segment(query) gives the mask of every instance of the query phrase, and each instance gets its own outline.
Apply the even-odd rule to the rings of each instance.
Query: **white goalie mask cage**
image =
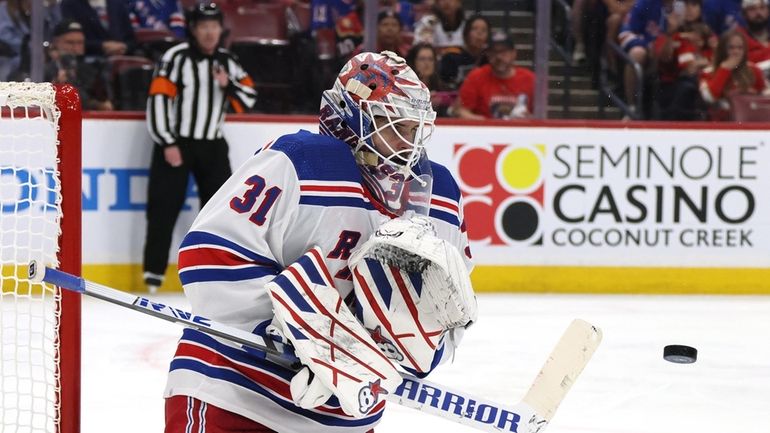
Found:
[[[427,210],[421,203],[428,202],[432,177],[425,147],[433,132],[436,115],[431,106],[430,92],[404,60],[393,52],[385,51],[381,53],[363,53],[354,57],[343,67],[332,88],[323,93],[320,112],[320,130],[322,134],[331,135],[347,143],[351,146],[368,188],[376,200],[391,212],[401,216],[408,208],[423,214]]]

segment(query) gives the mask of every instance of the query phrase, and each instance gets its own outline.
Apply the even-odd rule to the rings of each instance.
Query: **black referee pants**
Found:
[[[162,276],[166,271],[174,226],[185,201],[190,173],[194,175],[202,208],[232,173],[228,157],[228,144],[223,138],[212,140],[179,139],[178,144],[181,151],[183,162],[180,167],[172,167],[166,162],[163,148],[154,145],[149,177],[147,210],[146,214],[147,226],[143,258],[143,268],[144,272]],[[144,281],[148,284],[159,285],[160,281]]]

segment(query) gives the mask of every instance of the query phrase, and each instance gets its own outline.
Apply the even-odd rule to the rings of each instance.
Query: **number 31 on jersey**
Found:
[[[283,190],[276,186],[272,186],[265,191],[266,183],[263,177],[254,174],[243,183],[251,187],[244,192],[243,197],[233,197],[230,202],[231,209],[241,214],[251,212],[256,205],[256,210],[249,217],[249,221],[261,227],[266,220],[266,216],[273,205]]]

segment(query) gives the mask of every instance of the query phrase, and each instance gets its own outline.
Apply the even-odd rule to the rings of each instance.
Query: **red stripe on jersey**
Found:
[[[179,270],[193,266],[214,266],[218,265],[231,266],[235,266],[248,264],[265,265],[268,264],[251,261],[230,251],[211,247],[200,247],[196,248],[183,249],[179,252],[178,261]]]
[[[455,203],[448,201],[440,199],[438,199],[434,197],[435,198],[431,198],[431,205],[434,205],[447,208],[450,209],[455,212],[458,212],[459,208],[458,207]]]
[[[350,186],[340,186],[318,185],[305,185],[300,185],[300,191],[303,192],[313,191],[320,192],[348,192],[363,195],[363,191],[360,186],[356,187]]]
[[[249,379],[273,391],[288,401],[292,400],[289,387],[289,382],[286,382],[281,379],[263,372],[255,367],[242,365],[234,362],[228,358],[210,348],[188,343],[183,340],[179,344],[174,358],[183,357],[189,357],[218,367],[222,367],[232,369],[243,375]]]

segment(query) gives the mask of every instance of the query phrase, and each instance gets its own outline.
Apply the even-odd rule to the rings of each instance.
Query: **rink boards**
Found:
[[[770,293],[770,204],[764,199],[770,186],[770,153],[765,143],[766,129],[754,126],[714,128],[714,124],[690,124],[685,127],[657,124],[618,128],[622,124],[536,123],[513,125],[448,122],[439,125],[429,146],[430,158],[447,166],[456,176],[465,200],[464,214],[475,262],[474,285],[479,291],[524,291],[629,293]],[[141,290],[140,266],[144,232],[144,214],[151,145],[142,116],[128,116],[123,118],[89,117],[83,123],[83,259],[85,276],[110,286]],[[261,146],[284,133],[317,129],[312,118],[242,116],[231,120],[225,129],[234,168]],[[198,210],[193,186],[175,232],[174,245],[178,243]],[[167,290],[179,289],[175,278],[171,277]]]

